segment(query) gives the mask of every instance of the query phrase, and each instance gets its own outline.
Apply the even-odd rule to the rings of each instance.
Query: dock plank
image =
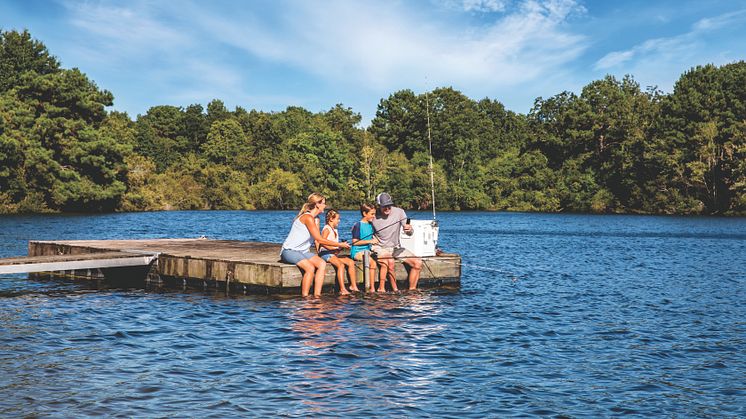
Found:
[[[0,259],[0,274],[31,273],[39,272],[110,268],[117,267],[146,266],[154,259],[154,255],[146,255],[116,251],[84,254],[51,255],[4,258]]]

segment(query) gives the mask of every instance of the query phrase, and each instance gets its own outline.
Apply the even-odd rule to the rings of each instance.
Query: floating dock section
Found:
[[[237,293],[261,292],[298,293],[302,276],[301,272],[296,266],[279,262],[280,245],[271,243],[200,239],[154,239],[145,240],[30,241],[28,258],[0,259],[0,267],[15,265],[16,272],[38,272],[42,266],[47,275],[94,279],[114,278],[121,280],[131,280],[135,286],[139,283],[173,284],[186,287],[214,288]],[[419,287],[456,286],[460,284],[461,260],[458,254],[442,254],[437,256],[424,258]],[[336,282],[334,268],[328,263],[325,280],[325,292],[332,292]],[[406,287],[407,272],[403,263],[396,261],[396,277],[401,287]],[[358,283],[363,282],[362,263],[358,263]],[[39,264],[34,270],[25,270],[18,265]],[[125,267],[128,259],[130,268]]]

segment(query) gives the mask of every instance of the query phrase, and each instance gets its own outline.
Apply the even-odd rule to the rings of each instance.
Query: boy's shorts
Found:
[[[385,247],[378,245],[372,245],[371,251],[375,253],[377,258],[391,258],[400,259],[416,257],[412,252],[405,248],[401,247]]]

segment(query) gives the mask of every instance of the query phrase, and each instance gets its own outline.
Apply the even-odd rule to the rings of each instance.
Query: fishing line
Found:
[[[511,277],[515,280],[527,277],[527,275],[518,275],[513,272],[490,267],[487,267],[468,263],[458,262],[454,262],[446,260],[440,259],[439,256],[420,256],[402,257],[386,256],[384,257],[379,257],[373,258],[377,260],[398,259],[417,258],[421,259],[424,263],[430,259],[435,260],[438,262],[451,264],[459,266],[464,266],[476,269],[487,271],[496,272]]]
[[[499,269],[472,264],[468,264],[461,262],[453,262],[445,260],[439,260],[439,262],[448,263],[460,266],[465,266],[476,269],[487,271],[496,272],[510,277],[515,282],[521,279],[526,278],[526,275],[518,275],[512,272]]]

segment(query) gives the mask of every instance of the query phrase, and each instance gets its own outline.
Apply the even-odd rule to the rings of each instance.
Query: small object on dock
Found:
[[[204,239],[191,239],[115,240],[43,241],[29,241],[29,258],[13,258],[21,259],[58,257],[70,262],[79,262],[79,265],[68,265],[62,268],[44,269],[43,271],[71,270],[75,277],[85,277],[88,269],[108,270],[108,266],[98,268],[99,260],[111,261],[116,259],[131,260],[142,258],[139,266],[150,266],[146,270],[148,275],[158,279],[157,283],[181,285],[186,284],[200,288],[206,284],[210,288],[218,288],[234,292],[250,291],[294,293],[298,292],[302,275],[297,266],[279,262],[280,244],[270,243]],[[422,259],[429,269],[423,269],[420,283],[423,287],[460,284],[461,258],[456,254],[442,254]],[[330,265],[326,271],[324,284],[332,287],[335,283],[335,271]],[[396,275],[399,280],[406,281],[407,275],[403,263],[397,263]],[[13,259],[0,260],[0,268],[14,265],[5,262]],[[133,277],[131,281],[144,283],[144,278]],[[358,263],[358,270],[362,271],[362,263]],[[364,279],[361,271],[357,278]]]

